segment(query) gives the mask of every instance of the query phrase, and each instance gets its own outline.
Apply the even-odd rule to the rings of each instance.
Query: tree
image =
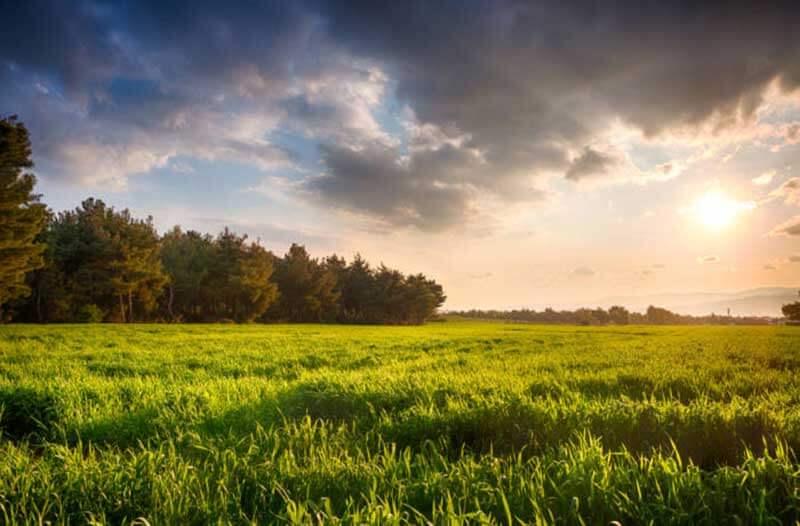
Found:
[[[374,276],[369,264],[357,253],[350,265],[343,271],[339,287],[341,294],[341,309],[340,320],[346,322],[366,322],[375,318],[373,311],[375,306],[374,289]]]
[[[283,258],[276,260],[275,281],[280,292],[279,299],[272,313],[272,318],[283,319],[295,322],[312,322],[331,321],[337,314],[339,297],[335,271],[310,256],[303,245],[293,244]]]
[[[172,321],[200,321],[209,315],[208,310],[209,299],[208,282],[211,261],[214,257],[213,250],[214,241],[212,237],[193,231],[183,232],[176,226],[161,238],[161,262],[169,278],[166,286],[167,290],[162,302],[166,318]]]
[[[156,300],[168,278],[163,272],[159,256],[159,238],[153,226],[151,216],[144,221],[133,219],[126,209],[114,217],[112,209],[112,216],[120,225],[120,230],[114,238],[114,243],[117,253],[117,258],[109,263],[112,273],[111,283],[119,298],[122,321],[133,322],[135,318],[134,297],[138,298],[138,304],[145,313],[151,312],[156,307]],[[122,301],[127,298],[127,309]]]
[[[791,322],[800,323],[800,302],[794,302],[782,306],[782,312],[785,317]]]
[[[255,243],[247,243],[247,236],[240,236],[225,228],[213,242],[208,270],[202,284],[207,304],[205,310],[207,319],[228,319],[240,322],[250,322],[261,316],[277,299],[277,287],[270,279],[273,273],[273,255]]]
[[[127,210],[118,211],[99,200],[88,198],[75,210],[63,212],[52,218],[37,239],[46,246],[45,265],[28,276],[27,281],[35,293],[30,300],[14,303],[17,319],[27,321],[110,321],[127,322],[164,319],[172,321],[222,321],[286,320],[293,322],[325,322],[419,324],[430,318],[446,300],[441,285],[421,274],[409,275],[382,265],[375,270],[359,255],[350,263],[335,255],[322,259],[313,259],[302,245],[293,244],[283,258],[278,258],[258,244],[247,242],[247,235],[239,235],[226,228],[216,237],[174,227],[162,237],[157,236],[151,217],[140,221]]]
[[[391,323],[396,324],[405,322],[407,317],[406,311],[408,300],[408,292],[405,286],[405,276],[400,272],[381,264],[375,273],[374,282],[374,291],[375,305],[376,309],[374,313],[376,317],[372,322]]]
[[[650,305],[646,312],[646,318],[649,324],[664,325],[677,323],[677,315],[666,309],[657,307]]]
[[[227,319],[239,322],[251,322],[260,317],[278,298],[277,286],[271,281],[273,271],[273,255],[256,243],[247,243],[247,236],[240,236],[226,228],[215,238],[192,231],[184,232],[177,226],[162,237],[161,259],[169,278],[166,295],[162,300],[162,311],[171,321],[215,321]]]
[[[608,312],[609,317],[611,322],[617,325],[627,325],[630,321],[630,313],[624,306],[615,305],[610,308]]]
[[[433,314],[446,300],[441,285],[427,278],[422,274],[419,274],[406,277],[407,302],[408,306],[406,314],[406,321],[410,323],[421,324]]]
[[[239,264],[239,271],[235,281],[238,290],[237,307],[234,318],[238,321],[251,322],[261,316],[278,297],[278,287],[269,280],[273,272],[273,255],[256,243],[252,243],[244,247]]]
[[[45,225],[48,213],[44,205],[39,202],[40,195],[32,193],[36,180],[34,175],[23,170],[33,167],[31,147],[27,128],[13,116],[0,119],[0,321],[3,320],[2,307],[11,300],[29,295],[31,290],[26,280],[26,274],[44,265],[42,253],[46,247],[37,238]]]
[[[105,314],[108,319],[120,321],[134,321],[136,312],[147,315],[153,311],[166,279],[159,260],[159,240],[151,219],[141,220],[132,217],[128,210],[116,211],[101,201],[89,198],[73,211],[62,212],[50,222],[45,237],[47,241],[46,266],[34,278],[37,317],[49,321],[73,321],[78,319],[82,306],[93,304]]]

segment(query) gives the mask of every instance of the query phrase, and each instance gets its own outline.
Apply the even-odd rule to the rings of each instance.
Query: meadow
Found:
[[[277,523],[308,524],[610,524],[794,524],[800,517],[800,331],[794,327],[577,327],[449,321],[418,327],[386,327],[315,325],[0,325],[0,523],[224,524]]]

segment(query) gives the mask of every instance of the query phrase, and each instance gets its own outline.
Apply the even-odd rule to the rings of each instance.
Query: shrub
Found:
[[[82,323],[100,323],[104,320],[105,315],[104,311],[94,304],[83,305],[79,311],[78,316],[78,320]]]

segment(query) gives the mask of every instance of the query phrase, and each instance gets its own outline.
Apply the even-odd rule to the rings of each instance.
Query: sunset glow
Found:
[[[609,297],[695,291],[732,292],[765,287],[794,288],[800,281],[800,247],[800,79],[797,70],[800,36],[783,13],[727,7],[672,5],[641,9],[567,2],[409,2],[408,8],[384,9],[383,3],[261,1],[223,8],[207,2],[60,2],[19,2],[0,42],[0,115],[17,115],[30,132],[37,192],[54,213],[74,209],[89,196],[152,221],[161,235],[176,225],[213,236],[227,228],[281,255],[295,242],[315,255],[362,256],[369,261],[436,277],[447,292],[447,309],[596,306]],[[718,256],[724,265],[697,265],[697,257]]]
[[[740,202],[730,198],[722,192],[718,191],[710,191],[696,200],[692,208],[693,215],[698,222],[710,229],[715,230],[719,230],[727,227],[732,224],[739,215],[746,212],[752,211],[756,206],[754,202]]]

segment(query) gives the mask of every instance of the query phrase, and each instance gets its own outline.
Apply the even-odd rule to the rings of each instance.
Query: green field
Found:
[[[800,520],[800,467],[793,451],[800,451],[800,332],[794,327],[624,327],[590,328],[449,322],[417,327],[355,327],[311,325],[188,325],[0,326],[0,523],[72,522],[176,524],[238,523],[511,523],[626,524],[654,523],[777,524]]]

